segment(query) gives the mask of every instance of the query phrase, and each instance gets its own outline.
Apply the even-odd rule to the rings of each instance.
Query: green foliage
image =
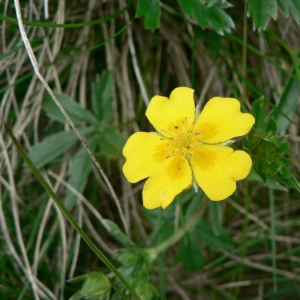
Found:
[[[111,124],[113,108],[113,88],[114,84],[112,71],[108,71],[102,73],[101,77],[96,76],[96,80],[92,85],[92,105],[95,115],[88,111],[66,95],[56,91],[55,94],[66,111],[75,124],[79,125],[83,123],[90,125],[92,127],[84,127],[79,130],[82,135],[90,137],[87,142],[94,153],[97,152],[104,157],[115,158],[121,157],[123,147],[125,142],[122,134],[118,132],[117,126]],[[45,138],[33,147],[30,157],[38,168],[50,163],[64,153],[79,140],[73,131],[62,132],[51,135]],[[80,148],[74,156],[70,169],[68,171],[69,177],[67,182],[81,194],[84,189],[92,167],[91,160],[85,148]],[[50,97],[46,96],[43,106],[49,117],[61,123],[66,123],[66,119]],[[65,200],[65,204],[70,210],[77,201],[77,197],[72,191],[68,191]]]
[[[154,258],[154,254],[152,250],[142,249],[135,247],[134,248],[120,249],[116,251],[116,259],[121,265],[119,270],[123,275],[128,280],[135,290],[141,299],[156,299],[158,294],[152,282],[151,276],[152,264]],[[111,299],[121,299],[117,292]],[[124,288],[120,286],[120,291],[121,293],[125,292]]]
[[[106,71],[108,72],[103,72],[101,76],[96,75],[95,81],[92,85],[92,93],[91,97],[92,103],[92,107],[95,114],[97,116],[98,122],[105,124],[110,122],[112,118],[113,113],[113,109],[114,77],[113,71]]]
[[[230,235],[230,231],[227,229],[222,228],[219,234],[215,234],[213,228],[212,222],[202,219],[195,227],[194,233],[198,236],[198,238],[205,242],[210,248],[215,249],[227,249],[229,250],[234,248],[235,243],[232,239]]]
[[[106,125],[101,125],[100,124],[98,134],[99,132],[99,140],[98,138],[99,147],[100,151],[104,156],[112,158],[118,158],[122,156],[122,150],[125,143],[125,142],[124,138],[122,134],[118,132],[117,126],[104,124]]]
[[[215,203],[210,206],[210,220],[208,221],[201,217],[197,220],[192,228],[180,239],[179,248],[179,252],[177,260],[182,263],[183,267],[187,270],[194,272],[198,271],[205,266],[205,262],[203,250],[206,246],[211,249],[232,249],[235,244],[230,236],[230,232],[226,229],[222,228],[220,216],[220,203]],[[158,245],[163,241],[167,240],[174,234],[176,234],[176,228],[174,228],[174,221],[175,207],[172,206],[166,210],[145,211],[149,221],[153,222],[154,228],[151,237],[150,246],[153,247]],[[180,205],[180,210],[179,219],[182,220],[182,225],[189,221],[202,204],[205,198],[205,194],[201,192],[195,193],[192,189],[177,196],[176,199]]]
[[[178,259],[182,264],[185,269],[192,272],[196,272],[198,271],[205,266],[205,263],[201,245],[200,244],[201,239],[199,238],[195,238],[194,234],[188,232],[181,240],[179,246],[179,254]]]
[[[183,12],[188,19],[195,21],[203,28],[209,27],[214,30],[218,33],[222,35],[226,32],[230,32],[233,27],[234,27],[234,23],[232,19],[225,11],[226,8],[230,7],[230,4],[226,1],[219,0],[209,1],[192,0],[188,1],[182,0],[177,0]]]
[[[292,16],[298,24],[300,21],[300,0],[266,0],[262,1],[258,0],[249,0],[249,6],[248,13],[252,16],[253,20],[253,25],[254,29],[260,29],[265,30],[269,24],[270,18],[277,19],[278,13],[278,8],[280,8],[283,13],[286,17]]]
[[[109,280],[105,274],[98,272],[90,272],[92,273],[85,274],[72,279],[68,280],[69,282],[74,283],[82,281],[84,281],[82,288],[73,295],[70,299],[71,300],[89,299],[94,300],[101,300],[108,299],[110,293],[111,287]]]
[[[178,0],[178,3],[187,19],[197,22],[200,27],[205,28],[210,28],[223,36],[225,32],[229,32],[236,26],[231,16],[224,10],[232,6],[230,2],[221,0],[191,0],[187,1],[183,0]],[[268,26],[271,18],[276,21],[279,7],[286,17],[292,16],[297,23],[300,23],[300,0],[248,0],[248,14],[253,18],[253,29],[265,30]],[[144,17],[144,27],[153,31],[159,27],[160,17],[161,17],[160,0],[139,0],[138,3],[136,13],[136,17]]]
[[[278,137],[277,134],[278,127],[274,118],[270,118],[264,125],[263,129],[259,131],[252,130],[245,144],[251,155],[253,162],[253,168],[260,176],[265,183],[269,179],[278,185],[282,184],[294,188],[298,191],[300,191],[300,185],[296,179],[289,170],[286,165],[291,161],[283,155],[289,150],[289,143],[286,142],[285,136]]]
[[[277,17],[277,4],[276,0],[263,0],[265,1],[257,0],[249,0],[249,8],[248,12],[253,16],[254,29],[261,29],[265,30],[266,29],[269,22],[269,18],[271,17],[274,19],[278,18]]]
[[[160,4],[160,0],[138,0],[138,3],[136,13],[136,17],[144,17],[144,25],[146,29],[149,29],[153,31],[159,27],[160,20],[161,14]]]
[[[297,79],[291,78],[287,83],[281,96],[279,102],[274,109],[272,115],[276,120],[279,132],[285,132],[286,129],[289,124],[293,118],[297,110],[298,101],[300,92],[300,84],[299,79]]]
[[[61,155],[78,141],[78,137],[76,135],[72,130],[67,132],[62,132],[53,134],[45,138],[39,143],[34,146],[29,156],[33,162],[36,166],[38,168],[42,167],[51,162],[55,159]],[[91,127],[86,127],[78,130],[83,136],[95,133],[95,128]]]
[[[300,23],[300,1],[298,0],[277,0],[279,6],[283,13],[286,17],[292,16],[297,23]]]
[[[81,106],[72,99],[66,95],[55,90],[55,94],[59,101],[70,117],[75,124],[79,124],[85,122],[96,125],[98,122],[97,118],[90,112],[86,109]],[[46,95],[44,102],[44,108],[50,117],[55,120],[62,123],[67,123],[66,119],[61,112],[49,95]]]
[[[80,148],[73,157],[71,166],[68,170],[68,182],[71,186],[76,188],[79,193],[82,193],[86,185],[88,179],[88,175],[90,174],[92,167],[92,161],[90,157],[85,148]],[[68,209],[71,209],[77,201],[77,196],[73,192],[69,191],[65,198],[65,204]],[[88,143],[89,146],[92,151],[95,149],[95,145],[97,141],[97,137],[92,137]]]
[[[209,215],[210,221],[214,235],[219,236],[222,230],[221,220],[222,216],[222,209],[220,203],[220,202],[211,201],[209,204]]]
[[[121,231],[122,230],[118,227],[119,226],[112,221],[107,219],[103,221],[105,222],[107,231],[117,240],[123,245],[127,247],[132,247],[136,245]]]

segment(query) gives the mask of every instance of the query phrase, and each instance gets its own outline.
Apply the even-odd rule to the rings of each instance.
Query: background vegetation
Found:
[[[204,0],[72,1],[17,1],[0,1],[1,34],[0,47],[0,299],[67,299],[74,295],[72,299],[253,299],[300,299],[300,242],[299,159],[300,23],[300,0],[261,0],[238,1]],[[122,149],[127,137],[134,132],[152,130],[144,113],[150,98],[157,94],[167,96],[177,86],[188,86],[195,88],[196,102],[201,105],[214,96],[230,96],[240,100],[244,111],[254,114],[256,123],[251,133],[243,140],[237,140],[236,146],[249,152],[253,160],[253,169],[248,178],[238,184],[238,189],[228,200],[205,204],[205,194],[188,191],[182,193],[168,209],[148,211],[142,207],[141,192],[144,183],[130,185],[120,170],[123,164]],[[72,128],[73,122],[100,165],[96,165]],[[73,121],[66,119],[55,103],[56,98]],[[5,120],[16,138],[13,143]],[[25,164],[26,152],[34,164]],[[125,284],[119,274],[125,277]]]

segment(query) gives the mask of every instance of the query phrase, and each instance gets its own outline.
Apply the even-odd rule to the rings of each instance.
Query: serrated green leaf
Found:
[[[64,94],[54,90],[54,93],[58,99],[61,104],[69,115],[72,120],[75,124],[79,124],[85,122],[92,124],[97,124],[98,122],[97,118],[90,112],[81,106],[68,96]],[[57,121],[62,123],[66,123],[67,121],[52,99],[48,94],[44,100],[43,107],[51,118]]]
[[[36,167],[38,168],[42,167],[48,163],[49,163],[65,152],[68,149],[77,142],[79,141],[77,136],[73,130],[66,132],[62,132],[50,135],[34,146],[29,156]],[[87,127],[85,128],[79,129],[80,133],[84,136],[93,133],[96,129],[92,127]]]
[[[108,232],[117,240],[125,246],[128,247],[132,247],[136,245],[123,233],[123,232],[119,227],[117,224],[110,220],[106,219],[104,220],[108,228]]]
[[[104,126],[102,134],[99,140],[101,154],[105,155],[105,156],[113,158],[117,158],[122,157],[122,150],[125,144],[125,140],[122,134],[118,132],[117,131],[117,127],[112,125],[106,125],[108,126]]]
[[[149,29],[153,31],[159,27],[160,20],[161,14],[160,1],[158,0],[138,0],[137,10],[136,13],[136,17],[144,17],[144,25],[146,29]]]
[[[204,259],[201,247],[199,241],[197,237],[190,233],[188,233],[180,240],[179,249],[179,260],[182,264],[185,269],[190,271],[195,272],[204,267]]]
[[[277,4],[276,0],[249,0],[249,3],[248,12],[253,18],[253,23],[254,29],[266,29],[268,25],[270,17],[271,17],[276,20],[277,16]]]
[[[106,71],[101,74],[101,76],[97,75],[95,81],[92,85],[92,104],[93,110],[97,117],[98,117],[99,123],[107,123],[111,120],[113,112],[113,96],[114,80],[113,71]]]
[[[92,160],[90,156],[84,147],[81,147],[77,152],[74,157],[71,166],[68,170],[68,183],[73,187],[80,193],[82,193],[86,185],[88,178],[88,176],[92,168]],[[72,192],[68,190],[65,200],[64,204],[69,210],[73,208],[73,206],[77,203],[78,197]],[[88,141],[88,145],[93,152],[97,141],[97,137],[93,137]]]
[[[179,5],[187,18],[195,21],[203,28],[210,27],[218,33],[222,35],[225,32],[229,32],[234,27],[234,23],[229,15],[225,12],[225,8],[229,7],[229,4],[225,1],[217,0],[219,1],[206,1],[206,2],[198,0],[188,0],[190,1],[182,0],[178,0]]]
[[[209,26],[215,30],[218,34],[223,35],[225,31],[226,32],[231,32],[231,28],[234,28],[234,23],[231,17],[227,14],[223,8],[223,6],[219,6],[215,5],[210,7],[209,6],[207,13],[207,17]]]
[[[293,117],[295,113],[297,108],[300,91],[300,82],[296,79],[291,78],[285,87],[279,102],[277,106],[276,107],[277,109],[273,111],[273,116],[275,117],[278,127],[278,131],[280,132],[284,132]]]
[[[300,23],[300,1],[298,0],[277,0],[279,6],[285,16],[288,17],[291,15],[297,23]]]

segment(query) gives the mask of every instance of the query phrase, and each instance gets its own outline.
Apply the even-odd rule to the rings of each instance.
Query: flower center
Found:
[[[181,150],[181,151],[185,149],[187,150],[190,149],[191,145],[192,135],[191,133],[181,133],[174,137],[173,144],[175,147],[176,148]]]
[[[167,158],[173,156],[178,155],[182,155],[182,156],[187,158],[194,154],[194,151],[193,151],[197,144],[196,137],[194,133],[190,131],[180,131],[172,137],[173,138],[168,139],[167,148],[166,147],[164,151],[168,153]]]
[[[163,155],[167,159],[173,156],[180,155],[184,157],[189,160],[194,153],[194,148],[202,144],[198,139],[198,135],[193,131],[193,124],[189,125],[187,123],[187,119],[183,119],[181,126],[180,125],[169,128],[171,129],[162,130],[164,136],[160,139],[165,142],[160,149],[159,153]]]

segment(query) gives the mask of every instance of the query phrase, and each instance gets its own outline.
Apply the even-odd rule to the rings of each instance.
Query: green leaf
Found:
[[[210,201],[209,206],[209,212],[210,220],[212,228],[213,233],[217,236],[220,235],[222,228],[221,222],[222,210],[221,210],[222,208],[220,204],[221,204],[220,202]]]
[[[251,170],[251,172],[247,178],[247,180],[252,181],[256,183],[260,183],[264,185],[266,187],[276,190],[284,191],[288,191],[288,190],[285,186],[281,185],[278,181],[273,180],[269,178],[266,178],[266,179],[264,182],[262,176],[260,176],[256,171],[252,170]]]
[[[74,156],[71,167],[68,170],[68,183],[73,187],[80,193],[82,193],[86,185],[88,178],[88,176],[92,168],[92,160],[90,156],[84,147],[81,147]],[[70,211],[73,207],[77,202],[78,198],[73,192],[68,190],[65,200],[64,204]],[[93,137],[88,141],[88,145],[93,152],[94,148],[97,141],[97,137]]]
[[[211,222],[209,222],[206,220],[202,219],[195,227],[194,231],[200,239],[204,241],[209,247],[216,249],[224,248],[227,249],[232,249],[234,246],[234,241],[231,239],[228,231],[224,229],[223,228],[218,236],[216,236],[213,231]]]
[[[34,146],[32,151],[29,156],[36,167],[38,168],[42,167],[48,163],[49,163],[62,154],[74,144],[79,141],[77,136],[73,130],[70,131],[53,134],[47,137],[39,143]],[[87,127],[79,130],[81,134],[85,136],[94,132],[95,128],[91,127]]]
[[[134,267],[139,270],[137,271],[141,274],[140,275],[149,273],[153,259],[153,251],[150,249],[144,249],[136,247],[133,247],[129,248],[119,249],[115,251],[115,259],[123,265],[126,266],[134,265]]]
[[[122,157],[122,150],[125,144],[125,140],[122,134],[118,132],[117,131],[117,127],[112,125],[106,125],[108,126],[104,126],[102,134],[99,140],[101,154],[105,155],[105,156],[113,158],[117,158]]]
[[[279,153],[283,154],[284,153],[288,150],[290,146],[289,143],[285,142],[284,142],[280,144],[278,149]]]
[[[268,121],[266,125],[266,130],[267,132],[271,132],[272,134],[276,134],[277,132],[278,127],[276,122],[274,118],[272,116]]]
[[[107,219],[106,219],[104,220],[107,226],[106,227],[107,231],[117,240],[125,246],[130,247],[136,246],[135,245],[123,232],[118,226],[117,224]]]
[[[193,189],[189,189],[191,190],[185,192],[185,198],[182,197],[178,199],[182,205],[184,203],[182,200],[186,201],[188,199],[187,206],[188,204],[185,215],[186,220],[187,220],[194,215],[195,211],[197,211],[202,204],[203,202],[206,198],[207,197],[203,191],[200,188],[196,194]],[[199,222],[201,218],[200,216],[199,220]],[[182,194],[178,195],[181,196],[181,195]]]
[[[158,299],[158,293],[153,284],[149,282],[144,282],[146,281],[142,278],[137,278],[137,279],[133,284],[134,287],[137,293],[141,299]]]
[[[216,1],[209,1],[191,0],[187,1],[185,0],[178,0],[179,5],[187,18],[195,21],[203,28],[210,27],[218,33],[222,35],[226,32],[230,32],[232,27],[234,27],[234,23],[229,15],[225,11],[224,9],[230,6],[228,2],[220,0]]]
[[[113,94],[114,82],[113,71],[107,71],[103,72],[101,76],[97,75],[95,81],[92,85],[92,104],[93,110],[97,117],[98,117],[99,123],[107,123],[111,120],[113,112]]]
[[[109,295],[111,287],[110,282],[106,275],[102,273],[98,272],[93,272],[68,280],[69,282],[74,283],[79,282],[84,280],[85,281],[81,289],[70,298],[70,300],[91,299],[102,299],[99,297],[106,297]]]
[[[277,4],[276,0],[249,0],[249,3],[248,12],[253,18],[253,23],[254,29],[261,29],[265,30],[267,27],[269,22],[269,18],[272,17],[275,21],[277,17]]]
[[[300,23],[300,1],[298,0],[277,0],[279,6],[285,16],[288,17],[291,15],[297,23]]]
[[[97,118],[90,112],[81,106],[68,96],[64,94],[54,90],[54,93],[58,99],[61,104],[69,115],[72,120],[76,125],[80,123],[85,122],[92,124],[97,124],[98,122]],[[52,119],[62,123],[66,123],[67,121],[51,97],[47,95],[44,100],[43,106],[46,111]]]
[[[286,186],[291,187],[298,191],[300,194],[300,184],[299,182],[287,168],[284,168],[285,172],[284,176],[279,176],[279,180],[286,185]],[[287,175],[289,176],[286,176]]]
[[[146,29],[149,29],[153,31],[159,27],[160,19],[161,15],[160,2],[159,0],[138,0],[137,10],[136,13],[136,17],[145,17],[144,20],[144,25]]]
[[[286,85],[279,102],[274,111],[273,114],[277,122],[279,132],[284,132],[294,115],[297,110],[298,100],[298,99],[300,92],[300,82],[296,79],[291,78]]]
[[[185,269],[190,271],[195,272],[204,267],[204,259],[203,255],[202,250],[199,244],[199,240],[193,234],[189,233],[188,233],[180,240],[179,251],[179,259]]]
[[[257,131],[261,131],[264,127],[264,120],[266,115],[265,108],[265,101],[264,97],[261,97],[261,98],[253,102],[252,107],[252,113],[255,119],[255,122],[254,127]]]
[[[162,227],[159,227],[152,231],[150,235],[150,242],[148,246],[151,247],[153,247],[160,244],[162,241],[166,240],[171,237],[174,233],[175,232],[174,228],[174,224],[166,224]]]

